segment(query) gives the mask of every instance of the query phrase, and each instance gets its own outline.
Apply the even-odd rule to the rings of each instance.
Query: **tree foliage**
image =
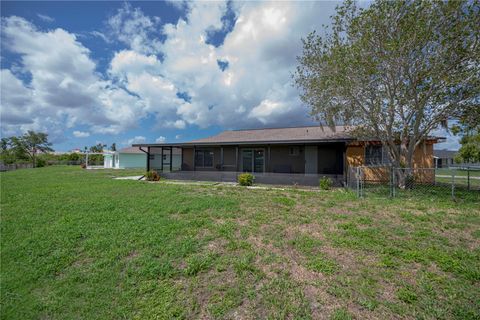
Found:
[[[465,136],[463,136],[460,142],[462,146],[459,150],[457,158],[456,157],[456,162],[467,163],[480,163],[480,134],[478,131],[476,134]]]
[[[453,126],[452,131],[456,134],[461,136],[460,142],[461,146],[459,150],[458,154],[455,160],[460,163],[480,163],[480,114],[479,110],[474,110],[472,108],[465,111],[457,124]]]
[[[95,145],[90,147],[89,150],[90,152],[95,153],[102,153],[104,149],[107,145],[105,144],[99,143]]]
[[[29,159],[35,168],[37,164],[36,161],[39,153],[43,153],[52,152],[51,144],[48,140],[48,135],[45,133],[30,131],[29,131],[21,136],[15,136],[8,138],[2,138],[1,144],[2,154],[2,158],[7,159],[8,157],[7,163],[12,163],[12,155],[13,157],[13,163],[19,159]]]
[[[311,109],[311,114],[324,125],[332,126],[338,123],[355,126],[355,132],[359,137],[380,139],[387,147],[394,164],[399,165],[404,161],[407,166],[412,165],[414,151],[436,128],[446,125],[447,120],[461,116],[463,110],[470,108],[478,110],[480,81],[479,42],[480,11],[478,1],[392,1],[381,0],[373,2],[367,9],[359,9],[353,1],[347,1],[338,7],[333,19],[332,28],[324,38],[312,31],[303,41],[303,53],[298,59],[299,64],[293,78],[301,93],[301,98]]]

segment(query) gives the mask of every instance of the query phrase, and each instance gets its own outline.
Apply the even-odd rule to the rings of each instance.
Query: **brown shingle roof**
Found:
[[[303,141],[330,140],[340,140],[353,138],[348,133],[350,127],[340,126],[336,126],[334,131],[330,127],[311,126],[309,127],[273,128],[263,129],[239,130],[224,131],[217,135],[202,139],[190,141],[189,143],[224,143],[247,142],[258,142]]]

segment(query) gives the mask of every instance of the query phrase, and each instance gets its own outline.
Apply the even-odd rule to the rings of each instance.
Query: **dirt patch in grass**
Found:
[[[82,256],[79,257],[79,258],[74,261],[71,265],[72,267],[77,268],[82,268],[93,263],[94,261],[94,259],[90,257]]]
[[[293,234],[294,233],[302,233],[307,234],[320,240],[326,240],[325,228],[330,229],[330,224],[329,226],[321,225],[317,223],[310,223],[308,224],[304,224],[297,226],[289,226],[288,225],[287,230]]]
[[[128,262],[133,260],[139,256],[139,255],[138,251],[134,250],[132,250],[128,255],[124,257],[124,261]]]

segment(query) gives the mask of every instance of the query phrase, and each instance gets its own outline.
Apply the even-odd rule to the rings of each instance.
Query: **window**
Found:
[[[198,167],[213,167],[213,151],[209,150],[196,150],[195,153],[195,166]]]
[[[149,154],[149,160],[155,160],[155,155],[153,154]]]
[[[289,150],[289,155],[292,156],[298,156],[300,152],[300,147],[290,147]]]
[[[390,162],[390,158],[386,149],[381,145],[367,145],[365,149],[365,164],[368,165],[376,165],[389,164]]]
[[[167,156],[165,153],[163,156],[163,161],[166,161],[167,160]]]

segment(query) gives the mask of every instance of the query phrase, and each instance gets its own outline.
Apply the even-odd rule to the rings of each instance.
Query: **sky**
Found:
[[[322,34],[338,2],[237,2],[233,1],[203,2],[111,2],[1,1],[1,137],[21,134],[28,130],[46,132],[56,151],[65,151],[101,143],[121,147],[144,142],[177,142],[206,137],[228,129],[315,125],[292,82],[292,78],[302,46],[301,39],[314,30]],[[436,145],[437,149],[458,149],[457,139],[449,137],[446,143]],[[443,136],[449,136],[444,132],[437,132]]]

